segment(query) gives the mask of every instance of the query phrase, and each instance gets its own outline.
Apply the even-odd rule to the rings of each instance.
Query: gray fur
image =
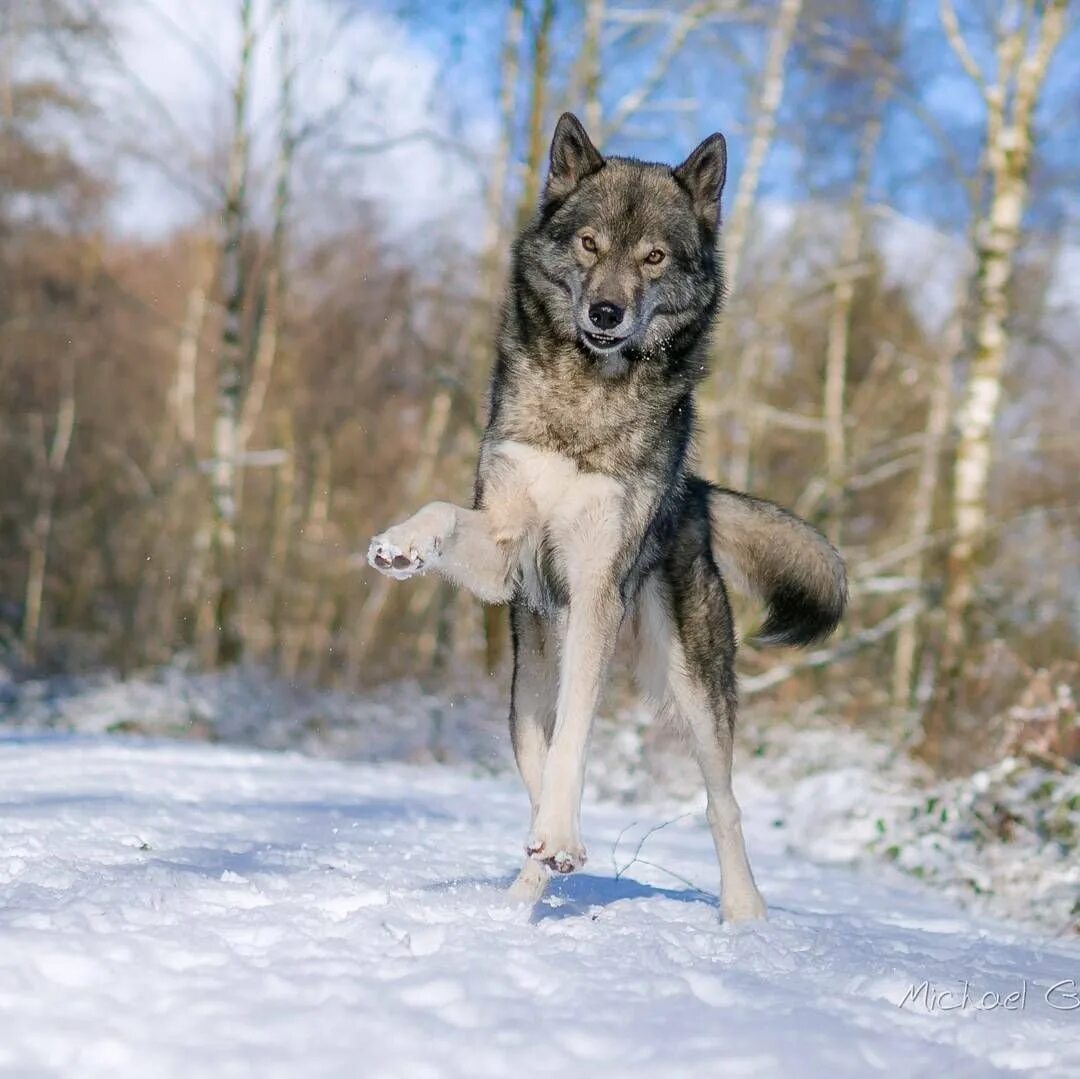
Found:
[[[709,818],[721,863],[726,917],[759,917],[765,912],[746,859],[730,778],[733,728],[736,713],[735,638],[725,583],[747,591],[768,605],[763,642],[804,645],[833,630],[846,602],[844,565],[817,530],[773,504],[712,485],[690,472],[695,387],[706,374],[709,339],[724,290],[717,242],[727,154],[722,135],[708,137],[678,168],[600,155],[575,117],[564,115],[554,134],[549,175],[540,206],[515,243],[510,282],[497,344],[489,420],[481,443],[472,510],[436,502],[372,541],[368,559],[380,571],[401,577],[434,570],[490,602],[510,603],[515,664],[511,708],[512,741],[532,805],[533,823],[517,894],[536,899],[546,880],[546,867],[566,873],[585,862],[578,821],[585,752],[592,715],[620,625],[632,628],[639,649],[642,689],[681,718],[691,736],[709,792]]]

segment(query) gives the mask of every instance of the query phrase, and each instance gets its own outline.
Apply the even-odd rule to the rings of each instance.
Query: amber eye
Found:
[[[586,234],[581,236],[580,241],[584,250],[590,253],[596,253],[598,249],[595,238],[590,235]]]
[[[644,261],[650,265],[658,265],[663,262],[666,257],[665,252],[658,248],[654,248],[649,252]]]

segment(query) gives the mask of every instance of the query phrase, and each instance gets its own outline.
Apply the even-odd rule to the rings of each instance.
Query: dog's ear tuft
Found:
[[[544,201],[564,198],[586,177],[599,170],[604,165],[604,159],[593,144],[580,121],[568,111],[561,116],[555,130],[550,150],[550,169],[544,193]]]
[[[723,134],[715,133],[704,140],[674,172],[675,177],[691,196],[695,211],[701,219],[714,228],[719,222],[720,197],[726,178],[727,157],[726,144]]]

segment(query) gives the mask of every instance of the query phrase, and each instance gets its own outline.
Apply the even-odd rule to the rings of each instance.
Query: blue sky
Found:
[[[904,87],[890,104],[871,195],[914,217],[951,230],[965,227],[967,199],[942,148],[946,145],[960,168],[972,170],[977,160],[984,112],[980,97],[944,38],[935,0],[880,0],[872,9],[881,29],[904,13]],[[747,103],[746,82],[731,55],[739,56],[750,72],[760,69],[764,46],[760,29],[728,25],[697,33],[653,99],[653,104],[694,97],[701,105],[694,113],[649,111],[607,147],[609,151],[676,161],[712,129],[726,132],[730,149],[729,185],[737,183],[743,157]],[[439,59],[442,70],[441,85],[456,112],[493,111],[505,4],[498,2],[384,0],[383,10],[404,21],[411,35]],[[838,138],[834,158],[813,161],[810,171],[800,147],[807,104],[822,88],[822,67],[808,65],[804,23],[796,65],[790,70],[779,135],[762,179],[762,196],[796,201],[821,190],[819,172],[841,177],[851,168],[851,145]],[[1059,174],[1075,173],[1074,191],[1080,188],[1080,58],[1080,35],[1076,27],[1057,53],[1039,115],[1043,162]],[[649,69],[665,30],[633,45],[610,44],[614,30],[609,28],[603,49],[604,101],[608,108]],[[984,6],[961,0],[956,4],[971,48],[981,66],[992,71],[993,43],[985,23],[974,14]],[[578,3],[561,3],[555,48],[564,68],[578,46]],[[1052,224],[1066,211],[1077,212],[1061,193],[1035,203],[1032,213],[1044,224]],[[919,111],[933,115],[940,131],[933,135]],[[855,117],[864,97],[854,94],[848,104]]]
[[[426,229],[467,236],[474,224],[486,156],[497,131],[496,94],[506,1],[495,0],[296,0],[294,11],[306,58],[301,80],[303,106],[311,116],[333,104],[351,78],[365,87],[341,122],[339,144],[359,144],[425,129],[438,139],[410,141],[388,153],[355,154],[318,146],[319,166],[341,188],[372,201],[392,239]],[[890,104],[870,197],[916,219],[958,233],[966,227],[969,207],[949,161],[970,173],[978,160],[983,106],[941,33],[936,0],[906,0],[903,85]],[[226,80],[235,56],[236,9],[217,0],[115,0],[123,61],[169,112],[195,168],[203,167],[224,137],[229,117]],[[753,76],[761,65],[764,43],[759,26],[715,24],[695,33],[646,108],[605,149],[675,162],[712,130],[724,131],[730,146],[729,193],[739,181]],[[760,196],[784,203],[843,194],[854,163],[854,133],[869,96],[868,85],[846,86],[817,62],[804,25],[789,73],[778,135],[763,173]],[[1080,189],[1080,36],[1075,28],[1055,60],[1039,119],[1042,139],[1035,189],[1044,192],[1043,175],[1052,178],[1051,195],[1037,198],[1031,218],[1045,228],[1077,224],[1076,192]],[[204,212],[157,164],[124,161],[115,218],[125,231],[158,235]],[[616,28],[608,27],[603,48],[603,101],[607,112],[650,69],[667,28],[615,40]],[[116,107],[108,110],[118,129],[175,165],[179,150],[156,112],[121,80],[110,87]],[[556,106],[581,107],[560,91],[579,45],[579,3],[561,0],[555,38]],[[272,34],[268,34],[256,61],[256,116],[273,116]],[[898,15],[904,0],[880,0],[869,10],[882,28]],[[989,65],[989,38],[965,21],[975,55]],[[342,4],[358,16],[344,31],[336,29]],[[265,170],[269,147],[255,150]],[[697,103],[692,110],[669,107],[688,100]],[[919,110],[935,119],[936,136]],[[451,142],[464,148],[459,155],[446,151]],[[958,3],[966,17],[974,5]],[[611,10],[629,6],[609,0]]]

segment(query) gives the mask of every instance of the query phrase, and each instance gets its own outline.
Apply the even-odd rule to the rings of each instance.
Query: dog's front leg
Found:
[[[588,593],[571,599],[560,665],[560,683],[554,731],[544,766],[540,800],[527,845],[529,855],[564,874],[584,865],[587,855],[580,837],[580,807],[589,734],[607,666],[612,655],[623,612],[622,602],[614,590],[607,594]]]
[[[495,527],[490,515],[483,511],[469,510],[444,502],[432,502],[405,521],[372,538],[368,553],[368,563],[383,574],[402,580],[432,571],[467,589],[485,602],[500,603],[510,600],[513,589],[513,569],[519,541],[517,537],[501,534]]]

